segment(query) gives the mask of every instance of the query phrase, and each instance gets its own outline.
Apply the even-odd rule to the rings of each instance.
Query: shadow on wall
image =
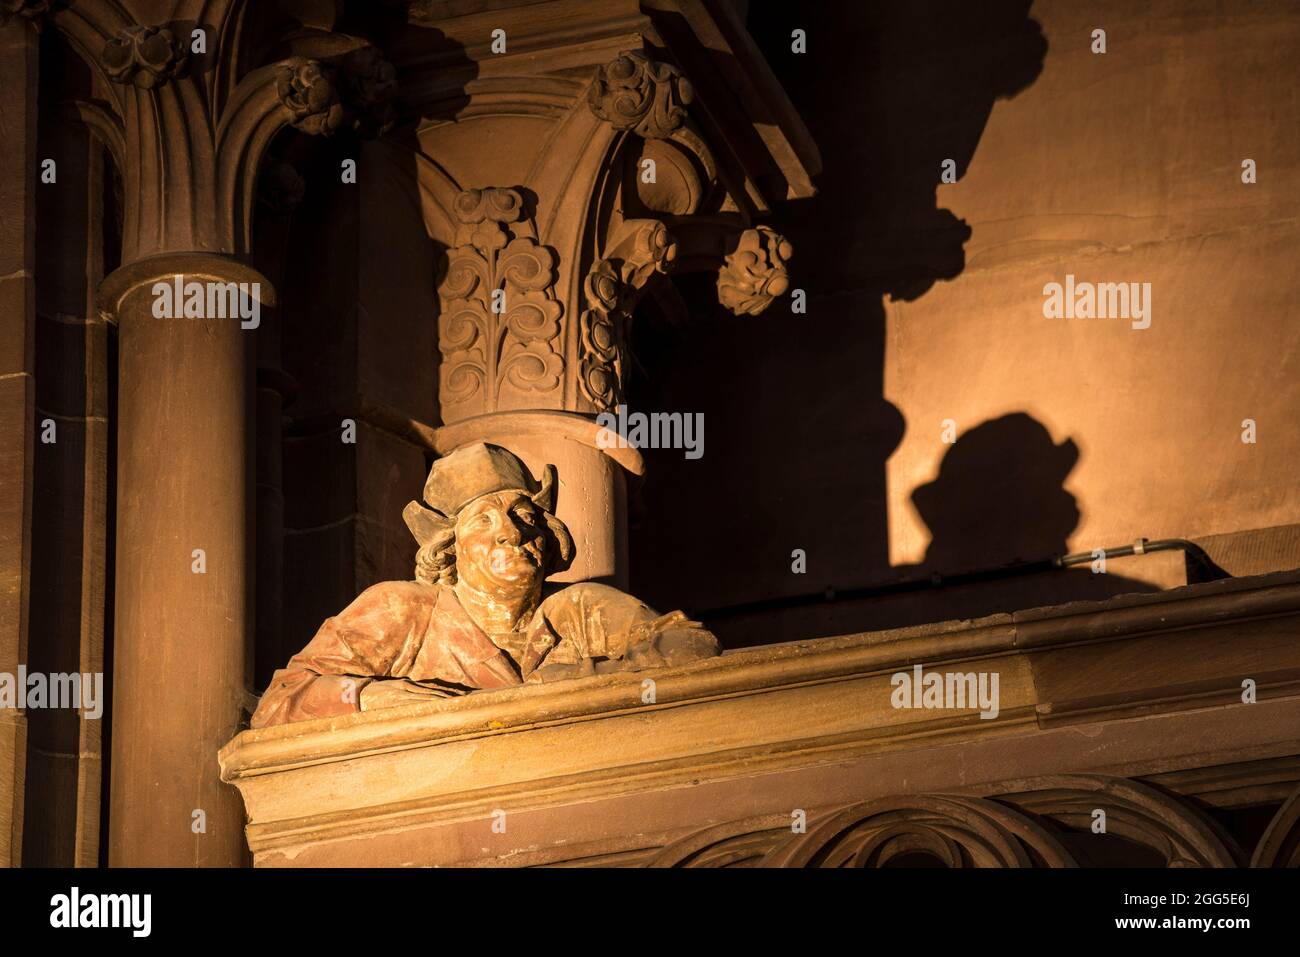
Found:
[[[1041,73],[1047,42],[1026,1],[918,0],[904,4],[753,4],[748,18],[751,32],[818,143],[825,163],[814,199],[784,204],[772,222],[794,242],[793,285],[808,292],[808,313],[794,316],[783,299],[761,316],[739,319],[722,310],[708,286],[681,284],[693,321],[672,328],[633,327],[633,348],[644,371],[629,387],[629,406],[646,411],[703,412],[707,437],[704,457],[686,461],[679,450],[647,450],[647,479],[633,493],[632,590],[654,604],[694,611],[878,583],[898,576],[889,563],[885,463],[903,437],[904,417],[884,398],[885,296],[910,300],[962,272],[969,226],[936,203],[943,162],[952,159],[958,177],[967,170],[996,101],[1023,91]],[[825,630],[793,635],[764,618],[746,624],[743,644],[835,633]],[[807,553],[808,574],[791,574],[792,550]],[[792,52],[791,31],[807,31],[807,53]],[[937,607],[930,620],[950,617]]]
[[[967,173],[996,101],[1013,97],[1029,87],[1041,73],[1048,46],[1038,22],[1029,16],[1030,0],[910,0],[906,3],[755,4],[750,15],[750,29],[821,147],[825,168],[815,200],[789,204],[779,212],[778,223],[795,241],[797,279],[813,292],[863,286],[908,302],[922,296],[936,281],[956,278],[965,266],[963,245],[970,236],[970,227],[936,202],[943,164],[951,159],[957,179]],[[808,52],[792,53],[790,34],[796,28],[808,31]]]
[[[1079,450],[1071,438],[1055,444],[1046,427],[1023,411],[990,420],[962,434],[944,455],[937,478],[913,490],[912,501],[932,536],[923,561],[915,566],[896,566],[900,578],[912,578],[976,571],[1064,556],[1081,515],[1074,496],[1064,486],[1079,459]],[[1064,570],[1053,574],[1044,598],[1054,602],[1101,599],[1120,594],[1159,590],[1144,582],[1109,573],[1102,575]],[[966,606],[960,617],[1013,609],[996,599],[986,608]]]
[[[1072,439],[1056,445],[1045,427],[1026,413],[1016,413],[986,422],[962,434],[944,455],[937,478],[915,489],[910,499],[933,536],[921,567],[946,573],[1066,554],[1066,541],[1081,517],[1074,496],[1062,486],[1078,461],[1079,451]]]
[[[1080,457],[1073,440],[1054,443],[1045,426],[1023,412],[985,422],[960,436],[945,455],[936,478],[913,491],[912,500],[933,536],[922,563],[892,568],[890,575],[864,587],[835,588],[835,595],[808,594],[790,599],[693,611],[711,626],[727,648],[907,626],[942,620],[970,619],[1033,607],[1110,598],[1116,595],[1157,591],[1154,585],[1113,573],[1093,574],[1089,566],[1051,570],[1049,560],[1066,554],[1067,543],[1081,516],[1075,498],[1064,486]]]

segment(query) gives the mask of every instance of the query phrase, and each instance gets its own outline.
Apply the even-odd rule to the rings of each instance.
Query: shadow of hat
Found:
[[[1057,444],[1043,425],[1026,413],[1013,413],[985,422],[962,434],[945,455],[936,478],[914,490],[911,499],[918,512],[932,531],[942,526],[955,508],[991,507],[995,510],[1032,509],[1045,492],[1059,490],[1079,460],[1079,449],[1071,438]]]

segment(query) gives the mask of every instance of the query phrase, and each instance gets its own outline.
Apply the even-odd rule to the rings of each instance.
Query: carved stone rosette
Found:
[[[787,263],[793,252],[790,242],[768,227],[760,226],[742,232],[738,247],[725,258],[723,266],[718,275],[717,286],[720,303],[737,315],[756,315],[764,311],[776,297],[785,293],[789,287]]]
[[[560,389],[564,361],[556,346],[563,309],[553,290],[556,277],[554,253],[538,243],[533,225],[524,215],[522,196],[514,189],[491,188],[461,191],[454,203],[458,224],[455,246],[448,251],[440,286],[439,346],[442,356],[440,392],[445,422],[499,409],[546,407],[543,397]]]
[[[653,60],[640,51],[628,51],[598,69],[593,83],[588,93],[588,102],[594,114],[620,131],[629,130],[649,139],[667,138],[686,121],[686,108],[694,98],[693,86],[675,66]]]
[[[281,65],[277,78],[276,93],[290,115],[290,124],[300,131],[313,135],[328,135],[342,126],[346,112],[333,79],[333,70],[320,62],[303,58],[294,58]]]
[[[391,102],[396,86],[395,68],[373,47],[364,47],[350,52],[338,67],[302,57],[291,58],[282,64],[276,80],[276,92],[290,116],[291,125],[303,132],[314,135],[329,135],[342,128],[350,128],[367,135],[380,134],[391,122]]]
[[[584,281],[584,294],[587,307],[582,314],[579,383],[583,395],[599,411],[612,410],[623,401],[623,390],[627,325],[639,294],[651,278],[669,270],[676,255],[676,244],[666,227],[655,220],[634,220],[624,223],[624,237],[612,247],[610,254],[595,263]]]
[[[109,78],[118,83],[131,84],[141,89],[152,89],[183,73],[187,62],[187,50],[183,42],[166,27],[133,25],[123,29],[119,35],[107,41],[100,55],[101,64]]]

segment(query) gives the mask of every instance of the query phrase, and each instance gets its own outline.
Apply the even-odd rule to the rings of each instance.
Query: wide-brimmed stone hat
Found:
[[[463,508],[481,496],[504,491],[521,491],[546,512],[554,512],[555,486],[555,466],[547,465],[541,482],[535,479],[525,464],[506,448],[485,443],[477,443],[457,450],[433,462],[422,495],[429,508],[416,501],[409,502],[403,513],[404,520],[422,546],[436,533],[449,527]]]

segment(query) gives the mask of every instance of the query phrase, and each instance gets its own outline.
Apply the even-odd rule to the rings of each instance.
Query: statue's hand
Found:
[[[621,670],[630,671],[638,671],[657,668],[667,667],[668,663],[658,646],[659,636],[628,647],[622,660],[623,666]]]
[[[453,695],[448,690],[404,679],[377,679],[372,681],[362,689],[359,700],[361,710],[366,711],[414,703]]]
[[[699,623],[689,620],[681,611],[636,623],[627,633],[622,655],[618,657],[604,658],[581,657],[577,662],[544,664],[527,676],[526,683],[545,683],[568,680],[588,676],[640,671],[678,666],[720,654],[721,650],[716,638]]]

